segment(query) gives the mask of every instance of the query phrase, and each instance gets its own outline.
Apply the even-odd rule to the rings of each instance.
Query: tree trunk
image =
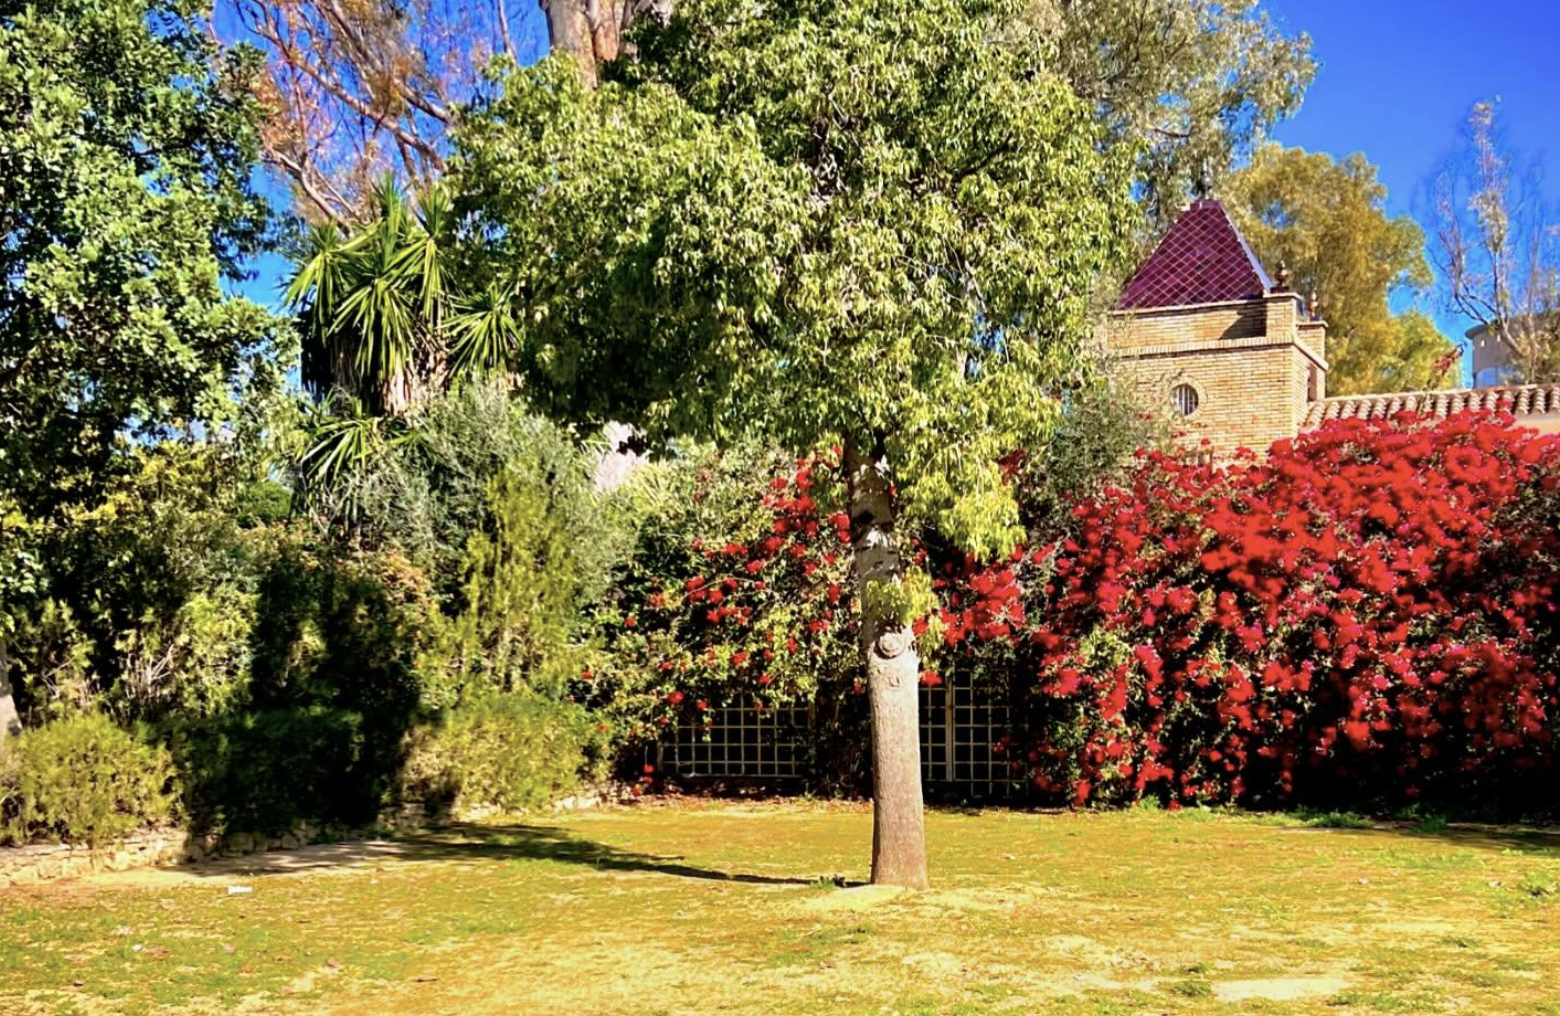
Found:
[[[9,670],[8,641],[0,636],[0,739],[21,731],[21,725],[9,681]]]
[[[587,87],[594,88],[600,83],[603,65],[617,58],[624,50],[623,34],[637,17],[648,14],[665,21],[670,15],[673,0],[538,0],[547,18],[551,50],[569,53],[574,56]]]
[[[550,46],[554,52],[565,52],[574,56],[587,87],[594,88],[599,82],[600,77],[595,46],[595,36],[587,10],[588,0],[541,0],[541,6],[545,13],[548,25]]]
[[[925,890],[928,883],[925,847],[918,714],[919,663],[912,629],[896,620],[871,617],[864,610],[861,631],[861,648],[866,664],[871,716],[874,816],[871,882]],[[874,581],[897,582],[904,573],[896,533],[889,472],[881,445],[865,455],[852,448],[846,455],[850,523],[859,603],[868,604],[867,585]]]

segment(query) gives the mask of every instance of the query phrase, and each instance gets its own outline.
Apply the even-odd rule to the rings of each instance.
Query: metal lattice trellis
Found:
[[[688,779],[731,779],[761,781],[787,781],[806,777],[805,760],[811,756],[814,714],[806,705],[780,709],[732,708],[714,710],[707,725],[685,724],[658,746],[657,767],[662,773]],[[920,689],[921,757],[924,781],[931,791],[978,798],[1010,798],[1022,793],[1023,781],[1010,773],[1009,760],[994,749],[1010,730],[1011,709],[1001,695],[956,677],[951,684]]]

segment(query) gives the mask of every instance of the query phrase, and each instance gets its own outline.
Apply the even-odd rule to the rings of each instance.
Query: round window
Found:
[[[1196,389],[1190,385],[1185,383],[1174,386],[1171,393],[1172,404],[1177,413],[1187,418],[1197,411],[1200,403],[1200,398]]]

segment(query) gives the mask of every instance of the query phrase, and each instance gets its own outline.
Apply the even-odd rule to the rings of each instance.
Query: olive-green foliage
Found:
[[[438,610],[430,615],[430,645],[419,661],[423,706],[442,709],[468,692],[530,690],[557,695],[566,677],[579,671],[578,644],[584,632],[583,616],[605,589],[625,544],[617,524],[593,486],[596,451],[582,448],[565,430],[528,412],[503,383],[472,382],[429,400],[409,414],[394,440],[385,442],[365,465],[314,491],[314,503],[329,534],[345,514],[338,506],[350,502],[358,511],[348,529],[359,546],[392,548],[429,577]]]
[[[1268,144],[1258,149],[1251,164],[1233,176],[1223,196],[1250,245],[1271,272],[1285,264],[1297,293],[1318,293],[1327,323],[1328,393],[1341,394],[1419,390],[1443,386],[1455,361],[1455,347],[1423,312],[1392,313],[1392,298],[1425,292],[1432,281],[1423,229],[1408,215],[1389,216],[1386,210],[1387,190],[1374,166],[1359,152],[1338,160],[1326,154]]]
[[[444,618],[425,666],[440,672],[448,690],[441,704],[487,688],[506,693],[526,689],[557,696],[581,667],[582,649],[577,639],[581,626],[580,535],[564,524],[554,509],[560,493],[566,497],[570,479],[539,472],[535,461],[514,463],[490,483],[490,518],[485,528],[471,534],[462,563],[464,585],[450,615]]]
[[[25,842],[30,839],[50,839],[97,845],[121,837],[130,832],[167,821],[173,813],[174,768],[168,750],[118,726],[103,713],[89,712],[68,715],[27,731],[0,746],[0,842]]]
[[[997,462],[1015,449],[1046,444],[1087,334],[1090,287],[1121,251],[1134,217],[1128,184],[1133,151],[1110,149],[1092,110],[1047,69],[1047,40],[1023,24],[1021,0],[684,0],[664,27],[642,20],[636,60],[617,65],[618,79],[588,92],[566,60],[555,57],[508,77],[502,97],[468,117],[457,139],[457,200],[478,215],[486,274],[517,295],[521,333],[517,364],[538,410],[595,426],[615,418],[638,425],[655,441],[689,434],[721,441],[761,434],[798,453],[835,443],[886,454],[908,515],[978,553],[1005,550],[1022,530]]]
[[[1071,506],[1114,477],[1119,476],[1138,450],[1162,446],[1169,436],[1166,422],[1155,410],[1145,406],[1128,380],[1107,368],[1094,372],[1089,382],[1071,390],[1053,440],[1033,454],[1024,456],[1014,484],[1026,530],[1034,537],[1048,538],[1071,525]]]
[[[99,696],[121,714],[149,717],[172,711],[204,714],[222,710],[243,693],[248,676],[255,584],[247,536],[235,520],[240,497],[255,466],[231,446],[171,440],[127,454],[93,506],[76,508],[37,530],[49,600],[22,615],[12,653],[24,706],[39,707],[51,699]],[[71,674],[60,667],[69,658]]]
[[[495,381],[473,381],[423,403],[407,415],[403,427],[376,449],[369,463],[322,491],[313,507],[329,528],[338,525],[345,513],[338,505],[349,499],[361,509],[351,532],[360,543],[373,546],[395,545],[415,563],[440,576],[443,594],[454,591],[462,581],[463,563],[471,535],[490,527],[493,516],[493,483],[510,471],[537,486],[551,486],[549,517],[573,535],[583,599],[598,594],[615,560],[618,544],[611,534],[591,483],[596,451],[582,448],[571,433],[536,416],[505,384]]]
[[[301,821],[370,823],[387,796],[394,775],[393,752],[375,751],[375,734],[359,713],[316,705],[252,710],[176,724],[167,733],[185,789],[183,809],[193,827],[204,831],[285,832]]]
[[[1095,107],[1114,139],[1141,141],[1138,169],[1141,201],[1148,215],[1149,235],[1156,239],[1183,206],[1185,194],[1208,172],[1218,175],[1243,160],[1277,123],[1297,111],[1315,70],[1309,37],[1272,20],[1262,0],[1032,0],[1028,14],[1053,46],[1053,65],[1079,95]]]
[[[593,718],[579,705],[523,694],[482,699],[446,712],[432,724],[415,729],[409,737],[401,782],[403,796],[447,807],[458,813],[482,807],[517,812],[543,807],[579,785],[581,775],[600,772],[603,740]]]

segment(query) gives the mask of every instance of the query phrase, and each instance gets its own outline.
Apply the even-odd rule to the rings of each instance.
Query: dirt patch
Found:
[[[194,886],[237,886],[252,876],[265,875],[296,876],[322,874],[351,874],[379,870],[387,862],[403,861],[416,855],[415,847],[390,841],[368,841],[311,845],[291,850],[272,851],[173,867],[147,868],[96,874],[60,883],[61,889],[76,886],[126,887],[160,889]]]
[[[907,895],[910,891],[902,887],[886,885],[867,885],[837,890],[804,902],[802,908],[810,912],[849,912],[870,910]]]
[[[1279,1001],[1292,1001],[1323,996],[1335,995],[1349,987],[1349,982],[1340,977],[1328,976],[1305,976],[1219,982],[1214,985],[1214,996],[1220,1000],[1234,1002],[1256,1000]]]

